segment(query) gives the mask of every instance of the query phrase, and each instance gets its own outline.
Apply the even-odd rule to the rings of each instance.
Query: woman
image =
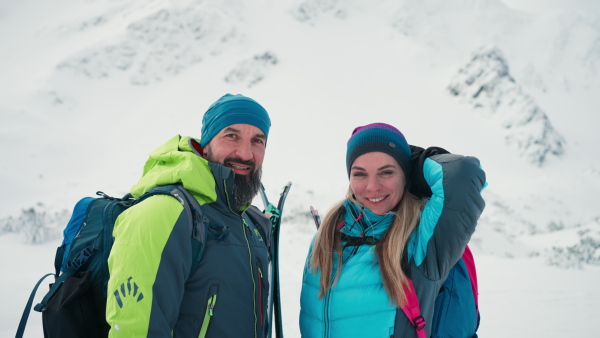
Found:
[[[422,162],[422,170],[415,170],[421,177],[410,177],[412,152],[402,133],[392,126],[380,123],[358,127],[354,130],[347,146],[346,164],[350,185],[345,199],[334,206],[326,216],[311,246],[304,273],[301,299],[300,328],[303,337],[418,337],[415,328],[399,308],[407,304],[406,288],[412,280],[420,305],[427,337],[431,336],[433,312],[435,299],[451,268],[461,256],[475,228],[477,220],[484,207],[480,192],[485,183],[485,176],[476,158],[450,154],[433,155]],[[409,192],[410,180],[426,180],[432,192],[431,199],[419,199]]]

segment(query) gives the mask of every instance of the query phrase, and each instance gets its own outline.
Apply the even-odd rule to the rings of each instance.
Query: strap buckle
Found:
[[[417,331],[423,330],[425,327],[425,323],[426,325],[425,319],[421,316],[419,316],[414,319],[414,325]]]

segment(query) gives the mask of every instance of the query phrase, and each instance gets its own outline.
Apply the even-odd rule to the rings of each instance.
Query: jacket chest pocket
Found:
[[[258,306],[257,311],[259,321],[259,325],[262,327],[267,324],[268,310],[269,310],[268,303],[270,292],[270,284],[269,280],[270,278],[269,273],[270,275],[269,266],[262,266],[262,260],[256,259],[255,269],[256,291],[257,302]]]
[[[208,226],[206,228],[207,238],[207,242],[215,242],[219,243],[223,241],[229,237],[231,230],[229,226],[222,225],[212,222],[208,222]]]
[[[206,337],[207,333],[210,328],[210,325],[214,315],[219,311],[216,309],[218,298],[219,288],[219,284],[214,284],[209,287],[209,291],[207,295],[207,300],[205,306],[205,312],[198,337],[202,338]]]

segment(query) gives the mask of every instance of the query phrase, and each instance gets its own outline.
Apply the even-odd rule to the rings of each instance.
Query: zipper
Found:
[[[252,258],[252,254],[249,241],[248,239],[248,235],[247,231],[250,231],[249,226],[245,220],[241,215],[240,217],[242,221],[242,225],[244,228],[244,235],[248,251],[249,259],[250,275],[252,280],[253,292],[252,294],[254,314],[254,337],[257,337],[257,323],[258,319],[257,317],[256,290],[256,281],[254,277],[253,265]]]
[[[217,300],[217,294],[218,286],[214,285],[210,288],[209,296],[210,294],[207,304],[204,317],[200,331],[199,338],[205,338],[212,318],[214,314],[214,310]]]
[[[251,248],[248,237],[248,231],[252,236],[252,233],[249,226],[241,214],[236,213],[231,207],[230,202],[230,197],[227,192],[227,184],[226,180],[222,180],[226,197],[228,207],[231,212],[236,215],[241,219],[243,228],[244,238],[246,242],[248,253],[250,272],[250,278],[251,276],[253,290],[252,295],[253,304],[254,320],[254,337],[257,338],[258,337],[257,326],[257,322],[258,320],[257,315],[256,292],[256,281],[254,275],[253,260]]]
[[[259,286],[258,289],[259,293],[258,298],[259,309],[260,321],[261,327],[263,322],[264,324],[263,309],[263,275],[259,265],[257,265],[258,276],[258,282]]]
[[[354,246],[346,256],[344,258],[344,253],[346,248],[343,248],[342,253],[342,264],[345,264],[348,260],[349,259],[357,253],[360,246]]]
[[[329,324],[328,326],[329,318],[329,310],[331,294],[332,293],[333,281],[335,280],[336,272],[337,274],[337,269],[336,269],[332,271],[332,274],[330,282],[330,286],[327,291],[326,295],[324,297],[324,336],[325,338],[329,337]],[[334,265],[337,267],[337,264]]]
[[[328,290],[324,300],[324,338],[327,338],[329,329],[328,325],[329,319],[328,313],[329,307],[329,302],[331,294],[331,286]]]

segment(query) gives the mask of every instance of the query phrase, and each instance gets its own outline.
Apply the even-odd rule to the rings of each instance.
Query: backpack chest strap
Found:
[[[346,247],[351,246],[372,245],[376,245],[379,240],[380,239],[375,237],[369,236],[365,236],[355,237],[347,235],[343,233],[341,233],[341,240],[346,243],[343,245]]]

